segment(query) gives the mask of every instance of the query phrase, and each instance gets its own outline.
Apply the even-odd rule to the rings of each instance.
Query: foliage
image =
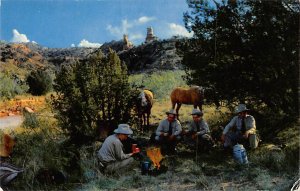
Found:
[[[31,113],[24,110],[23,109],[23,114],[24,118],[23,125],[25,128],[34,128],[38,127],[39,123],[38,125],[38,121],[36,113]]]
[[[154,94],[154,98],[160,100],[165,99],[169,99],[170,94],[172,90],[176,87],[180,86],[183,87],[187,86],[186,83],[187,82],[183,79],[184,73],[185,75],[184,71],[180,70],[175,70],[177,71],[162,71],[156,72],[149,74],[139,74],[131,75],[129,78],[129,82],[137,86],[144,86],[146,90],[147,89],[151,90]]]
[[[233,1],[214,1],[214,3],[202,0],[198,1],[187,0],[188,5],[191,10],[184,14],[185,25],[188,30],[193,31],[195,37],[178,46],[183,56],[183,63],[186,67],[188,84],[196,84],[213,88],[220,100],[226,100],[228,104],[235,104],[239,102],[246,102],[252,109],[264,106],[268,106],[272,112],[287,118],[294,120],[298,115],[298,95],[297,91],[298,81],[298,67],[299,43],[298,39],[299,27],[299,15],[300,9],[298,4],[290,1],[253,1],[249,0]]]
[[[10,99],[16,96],[24,93],[28,90],[28,86],[21,80],[14,75],[10,75],[7,73],[2,73],[1,71],[0,76],[0,99]]]
[[[52,81],[53,81],[50,74],[45,70],[35,70],[37,71],[33,71],[28,75],[27,80],[27,82],[29,86],[29,92],[33,95],[44,95],[50,91],[52,90]]]
[[[13,151],[13,155],[11,159],[11,163],[19,167],[24,169],[24,173],[23,171],[14,182],[14,186],[16,190],[22,189],[23,190],[41,190],[46,189],[43,187],[43,183],[37,181],[38,175],[39,170],[44,169],[55,169],[64,172],[66,166],[72,163],[70,162],[71,158],[67,156],[68,150],[66,151],[60,141],[63,140],[63,136],[58,130],[55,123],[49,123],[48,118],[37,118],[38,126],[34,128],[28,127],[23,131],[15,135],[17,141]],[[49,184],[48,187],[49,190]]]
[[[57,74],[54,88],[57,93],[57,97],[53,97],[53,105],[57,113],[56,117],[59,119],[60,127],[69,135],[72,142],[79,145],[93,141],[102,129],[107,128],[111,131],[120,123],[128,123],[131,119],[131,111],[134,105],[133,98],[137,94],[129,87],[128,78],[126,65],[122,63],[116,53],[111,50],[107,56],[105,56],[99,51],[93,54],[86,60],[79,61],[70,65],[63,65],[59,74]]]
[[[258,147],[260,148],[254,151],[256,152],[251,152],[249,157],[251,161],[257,164],[262,167],[269,169],[275,172],[283,172],[294,173],[298,171],[299,165],[299,152],[300,146],[299,141],[300,143],[299,136],[299,123],[295,123],[293,124],[289,124],[289,126],[284,128],[285,129],[278,133],[274,139],[276,140],[275,144],[263,144]]]

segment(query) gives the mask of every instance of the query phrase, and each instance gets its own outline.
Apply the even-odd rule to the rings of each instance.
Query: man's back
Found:
[[[120,140],[119,140],[115,134],[113,134],[106,138],[102,146],[98,152],[98,156],[101,161],[109,162],[117,160],[115,152],[119,150],[121,151],[122,149],[122,144]]]

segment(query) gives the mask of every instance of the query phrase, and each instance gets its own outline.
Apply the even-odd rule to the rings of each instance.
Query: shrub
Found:
[[[47,93],[52,90],[52,81],[53,81],[50,75],[47,71],[43,70],[38,70],[36,71],[32,71],[27,78],[27,82],[29,86],[29,92],[33,95],[44,95]]]
[[[53,97],[53,106],[57,113],[56,117],[59,121],[59,125],[69,137],[71,142],[77,145],[86,144],[93,141],[104,128],[111,132],[119,123],[130,123],[132,118],[131,111],[134,105],[133,98],[135,96],[135,92],[131,89],[129,84],[126,65],[122,63],[116,53],[112,51],[105,57],[100,50],[92,55],[86,60],[79,61],[70,65],[63,65],[59,74],[57,74],[54,87],[58,97]]]
[[[30,113],[24,110],[23,113],[24,118],[23,125],[26,128],[34,128],[38,127],[39,124],[38,123],[37,117],[36,113]]]
[[[40,170],[47,169],[54,169],[64,173],[67,166],[71,165],[71,157],[67,156],[70,151],[63,147],[63,144],[61,144],[61,140],[63,140],[63,135],[60,134],[55,127],[55,124],[48,122],[48,119],[37,119],[39,125],[34,128],[28,127],[22,132],[16,135],[16,139],[17,141],[13,151],[12,159],[11,163],[15,165],[24,169],[24,172],[20,174],[16,180],[14,180],[13,185],[16,190],[23,189],[27,190],[31,189],[36,190],[44,190],[43,184],[48,182],[38,182],[38,174]],[[48,185],[47,188],[52,187],[56,185]]]
[[[0,99],[10,99],[16,96],[17,95],[25,93],[28,89],[28,86],[16,76],[11,76],[5,73],[0,73]]]

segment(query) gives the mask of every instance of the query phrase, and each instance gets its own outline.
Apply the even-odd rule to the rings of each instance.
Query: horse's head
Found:
[[[200,98],[201,96],[202,100],[204,96],[204,88],[200,86],[192,86],[191,89],[192,90],[198,94]]]
[[[148,103],[144,92],[143,90],[139,95],[138,98],[141,106],[143,107],[147,106]]]

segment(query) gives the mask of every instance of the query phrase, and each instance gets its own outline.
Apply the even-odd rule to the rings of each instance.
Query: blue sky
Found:
[[[170,38],[175,35],[191,37],[193,35],[187,32],[184,27],[183,18],[183,12],[188,10],[187,5],[185,0],[4,0],[0,0],[1,4],[1,28],[0,39],[9,42],[35,42],[43,46],[50,47],[92,46],[98,46],[103,43],[122,39],[123,33],[128,34],[130,40],[136,45],[144,42],[146,34],[147,27],[152,26],[154,30],[154,34],[160,39]]]

